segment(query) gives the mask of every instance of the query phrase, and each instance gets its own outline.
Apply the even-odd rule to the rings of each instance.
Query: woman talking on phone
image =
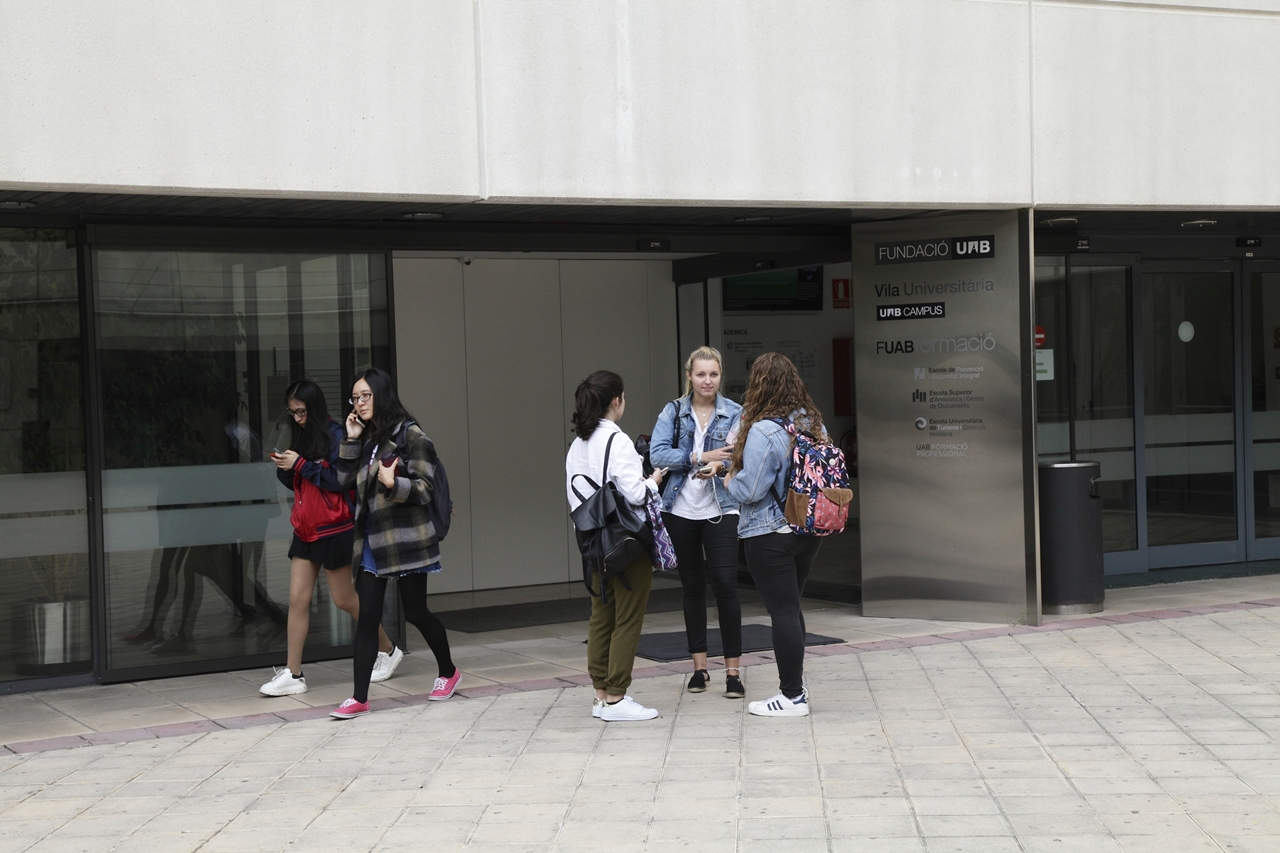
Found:
[[[462,673],[453,663],[445,627],[427,607],[427,575],[441,569],[438,538],[428,510],[433,494],[437,457],[433,444],[402,405],[390,376],[379,368],[368,368],[355,376],[350,403],[354,408],[345,421],[346,438],[341,443],[337,464],[340,485],[357,490],[354,530],[355,571],[359,608],[353,655],[354,695],[331,712],[332,718],[347,719],[369,713],[368,690],[378,650],[378,633],[388,579],[395,577],[406,620],[420,631],[436,659],[439,671],[428,699],[438,701],[452,697]]]
[[[651,464],[666,467],[671,473],[663,488],[663,520],[676,553],[683,590],[683,608],[687,642],[695,670],[686,688],[692,693],[705,692],[711,679],[707,667],[707,613],[706,589],[709,579],[716,601],[726,670],[725,695],[729,698],[742,698],[745,694],[739,667],[742,650],[741,607],[737,591],[738,539],[738,503],[724,488],[720,480],[727,471],[731,452],[730,444],[738,426],[742,406],[719,394],[723,370],[720,352],[705,345],[692,352],[685,365],[685,396],[664,406],[653,429],[650,444]]]
[[[286,407],[293,423],[289,449],[270,453],[280,482],[295,493],[291,517],[294,533],[288,554],[291,561],[289,613],[287,623],[287,665],[259,689],[263,695],[275,697],[305,693],[308,689],[302,669],[302,654],[309,628],[310,608],[320,569],[325,569],[332,602],[354,618],[358,616],[358,599],[352,582],[353,508],[348,490],[341,488],[334,465],[344,433],[341,424],[331,419],[323,392],[317,384],[305,378],[290,385],[285,392]],[[377,681],[388,679],[403,656],[380,629]]]

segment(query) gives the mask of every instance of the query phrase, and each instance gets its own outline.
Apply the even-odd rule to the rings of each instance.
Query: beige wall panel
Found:
[[[1275,207],[1280,204],[1280,163],[1275,154],[1280,132],[1280,18],[1273,15],[1237,14],[1131,6],[1035,5],[1035,78],[1036,205],[1041,206],[1098,206]]]
[[[565,581],[568,554],[564,528],[567,510],[564,492],[564,459],[567,431],[563,405],[559,268],[556,260],[476,260],[465,268],[466,341],[473,525],[473,576],[476,589]]]
[[[671,263],[667,261],[651,261],[646,263],[648,286],[649,357],[651,384],[650,405],[653,412],[659,411],[662,405],[678,395],[683,388],[678,379],[679,373],[680,355],[677,348],[676,288],[672,281]]]
[[[482,58],[489,187],[491,198],[753,200],[808,203],[1024,204],[1030,197],[1028,3],[955,0],[763,0],[746,5],[730,0],[689,3],[684,0],[484,0]]]
[[[648,261],[583,260],[560,262],[561,324],[563,330],[564,424],[562,447],[567,449],[573,437],[568,431],[577,385],[594,370],[612,370],[623,377],[628,405],[620,426],[632,440],[639,434],[651,432],[656,415],[651,400]],[[581,579],[581,565],[562,492],[560,499],[569,545],[568,580]]]
[[[465,318],[462,264],[453,259],[397,259],[393,260],[397,377],[401,398],[434,443],[447,470],[455,513],[448,536],[441,546],[443,571],[431,578],[431,593],[472,590],[472,528]]]
[[[220,0],[214,3],[137,0],[126,2],[33,3],[9,1],[0,17],[0,182],[82,189],[116,187],[165,192],[197,190],[253,195],[386,196],[473,198],[480,193],[473,4],[464,0],[380,0],[364,4],[335,0]]]

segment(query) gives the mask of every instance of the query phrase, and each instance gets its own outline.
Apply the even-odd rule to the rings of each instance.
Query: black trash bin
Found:
[[[1039,508],[1042,604],[1044,614],[1057,615],[1095,613],[1103,609],[1105,591],[1103,559],[1102,502],[1097,490],[1097,482],[1100,477],[1100,463],[1092,461],[1043,463],[1039,465]]]

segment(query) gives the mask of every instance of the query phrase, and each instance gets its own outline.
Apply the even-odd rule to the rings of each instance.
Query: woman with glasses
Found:
[[[445,627],[427,607],[427,574],[441,570],[438,537],[428,510],[433,497],[437,456],[433,445],[402,404],[388,373],[372,367],[357,374],[353,386],[352,411],[347,417],[337,463],[340,485],[356,490],[354,555],[357,561],[356,586],[360,604],[354,644],[354,694],[331,712],[333,718],[347,719],[369,713],[368,692],[377,652],[377,639],[388,580],[395,577],[405,618],[420,631],[436,659],[439,671],[428,699],[438,701],[452,697],[462,673],[453,663]]]
[[[259,689],[263,695],[275,697],[305,693],[308,689],[302,669],[302,654],[309,628],[311,602],[320,571],[324,568],[333,604],[356,618],[360,612],[351,574],[354,534],[352,497],[339,483],[335,464],[344,432],[341,424],[330,417],[322,389],[309,379],[303,379],[291,384],[285,392],[286,404],[293,426],[289,450],[270,450],[280,482],[295,493],[291,517],[294,533],[288,554],[291,561],[289,613],[287,623],[287,665]],[[388,679],[403,656],[379,628],[381,670],[373,680]]]

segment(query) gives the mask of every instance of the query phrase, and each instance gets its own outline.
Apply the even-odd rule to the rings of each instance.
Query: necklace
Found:
[[[709,421],[715,410],[714,405],[704,413],[695,408],[694,411],[700,424],[704,427],[709,423]]]

